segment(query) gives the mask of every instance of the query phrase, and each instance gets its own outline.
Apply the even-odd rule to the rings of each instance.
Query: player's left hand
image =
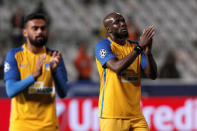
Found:
[[[57,67],[60,62],[60,61],[62,57],[60,52],[56,51],[52,53],[52,56],[49,62],[50,63],[50,67],[52,71],[52,72],[56,72]]]
[[[152,49],[152,45],[153,39],[152,37],[151,40],[149,42],[148,46],[146,46],[144,50],[145,51],[145,55],[146,53],[147,55],[151,53]]]

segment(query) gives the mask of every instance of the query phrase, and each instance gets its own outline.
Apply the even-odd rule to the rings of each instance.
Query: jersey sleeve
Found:
[[[15,52],[14,50],[10,50],[7,55],[4,62],[4,80],[12,79],[16,80],[20,80],[20,76],[18,68],[16,59],[15,58]]]
[[[18,81],[12,79],[8,80],[7,79],[5,83],[6,87],[6,92],[9,98],[12,98],[13,97],[24,90],[25,89],[29,87],[29,85],[31,85],[35,80],[32,74],[30,75],[26,78],[22,80]]]
[[[146,56],[144,52],[142,52],[141,55],[141,68],[144,69],[147,65],[147,60]]]
[[[56,73],[53,75],[54,80],[56,89],[59,96],[62,98],[66,96],[68,89],[69,88],[67,82],[68,81],[67,77],[67,73],[64,63],[63,58],[58,65]]]
[[[110,43],[109,43],[105,41],[103,41],[99,42],[96,46],[95,51],[95,55],[97,59],[101,64],[103,66],[105,66],[106,62],[113,58],[115,58],[115,56],[112,52],[111,48]]]
[[[57,69],[57,73],[62,77],[60,78],[65,79],[63,80],[67,82],[68,78],[67,77],[67,73],[65,65],[63,59],[61,59],[60,64],[59,62]]]
[[[142,69],[146,68],[147,64],[147,60],[146,56],[144,52],[141,52],[141,67]],[[128,40],[130,43],[139,45],[139,42],[135,41]]]

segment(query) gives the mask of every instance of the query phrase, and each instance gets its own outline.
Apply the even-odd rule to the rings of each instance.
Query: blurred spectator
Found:
[[[196,39],[192,41],[192,45],[196,48],[197,48],[197,40]]]
[[[99,30],[99,34],[102,40],[103,39],[107,37],[107,32],[103,24],[102,24]]]
[[[3,56],[0,58],[0,80],[3,80],[4,72],[4,65],[5,55],[1,55]],[[1,47],[0,49],[2,49]]]
[[[23,42],[22,28],[23,28],[24,13],[22,8],[18,8],[14,14],[13,15],[11,19],[11,22],[13,30],[12,32],[13,32],[12,36],[12,40],[14,45],[14,47],[16,47],[20,46]]]
[[[3,5],[3,0],[0,0],[0,5]]]
[[[92,62],[91,58],[87,55],[86,50],[87,49],[86,45],[82,44],[80,44],[78,50],[78,54],[76,58],[75,58],[73,62],[75,67],[78,72],[78,80],[91,80],[92,66]]]
[[[0,65],[0,80],[2,80],[4,75],[4,66],[3,61]]]
[[[128,28],[129,36],[128,40],[138,41],[139,40],[140,32],[139,26],[138,26],[136,22],[135,24],[135,22],[131,16],[128,16],[127,24]]]
[[[94,0],[82,0],[82,3],[86,6],[88,7],[92,5],[93,1]]]
[[[163,65],[161,68],[160,73],[160,78],[179,78],[181,77],[179,72],[176,66],[176,58],[173,52],[169,52],[168,55],[167,55]]]
[[[39,0],[38,4],[34,12],[34,13],[38,13],[43,14],[48,17],[48,23],[50,26],[51,20],[50,15],[49,14],[45,7],[43,0]]]
[[[107,0],[100,0],[98,1],[100,5],[101,3],[102,6],[106,4],[107,2]]]

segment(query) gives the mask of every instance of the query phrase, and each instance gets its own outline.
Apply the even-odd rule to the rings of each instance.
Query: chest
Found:
[[[25,52],[22,52],[20,53],[15,56],[16,58],[17,64],[19,71],[20,75],[22,79],[26,77],[30,74],[36,71],[39,59],[40,56],[41,58],[42,54],[40,55],[31,55]],[[44,63],[42,67],[43,74],[50,73],[50,68],[49,64],[50,58],[52,56],[48,55],[47,54],[45,61],[44,59]]]
[[[129,53],[131,53],[135,47],[135,45],[131,45],[127,44],[123,46],[114,44],[112,44],[111,48],[112,52],[116,57],[116,58],[120,60],[129,55]],[[137,56],[136,58],[132,63],[127,69],[134,70],[138,69],[140,66],[141,55]]]

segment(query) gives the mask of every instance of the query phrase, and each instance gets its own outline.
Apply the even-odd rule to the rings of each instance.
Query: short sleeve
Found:
[[[12,79],[19,80],[20,80],[20,76],[18,68],[16,58],[15,60],[15,56],[16,52],[14,50],[10,50],[7,55],[4,62],[4,80]]]
[[[113,58],[115,58],[115,56],[112,52],[110,44],[112,43],[107,39],[104,40],[99,42],[98,42],[95,49],[95,55],[97,59],[101,64],[103,67],[106,63],[106,62]]]
[[[144,52],[142,52],[141,55],[141,68],[144,69],[147,65],[147,60],[146,56]]]

